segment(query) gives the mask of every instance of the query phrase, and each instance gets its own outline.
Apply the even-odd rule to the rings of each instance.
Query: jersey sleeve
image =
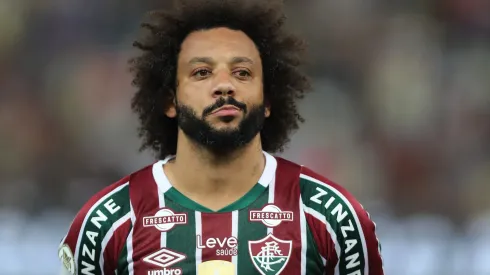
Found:
[[[83,275],[98,275],[102,274],[109,275],[116,274],[118,255],[124,245],[124,240],[131,226],[131,212],[129,200],[129,180],[126,178],[118,182],[107,187],[92,197],[88,201],[80,210],[72,222],[67,233],[61,242],[58,251],[59,258],[63,267],[61,274]]]
[[[339,193],[344,196],[344,197],[354,212],[354,220],[338,227],[336,231],[337,236],[340,236],[342,242],[340,254],[341,255],[339,264],[345,263],[345,271],[339,275],[352,275],[356,274],[375,275],[384,275],[381,251],[381,246],[378,238],[376,234],[376,225],[371,219],[369,214],[357,200],[349,193],[344,189],[339,187]],[[349,231],[355,231],[358,227],[363,252],[364,258],[364,271],[361,269],[355,273],[350,272],[348,269],[355,266],[357,255],[351,253],[356,245],[354,239],[350,239]]]
[[[362,206],[351,194],[342,187],[304,167],[300,176],[300,185],[306,218],[313,232],[320,254],[324,261],[326,275],[384,275],[380,245],[375,232],[376,227],[366,210]]]

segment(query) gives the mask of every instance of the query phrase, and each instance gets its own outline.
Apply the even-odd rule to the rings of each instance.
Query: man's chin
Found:
[[[210,126],[213,131],[220,132],[224,132],[222,133],[229,132],[234,132],[239,130],[239,126],[240,126],[239,122],[228,122],[230,123],[222,122],[218,122],[210,125]]]

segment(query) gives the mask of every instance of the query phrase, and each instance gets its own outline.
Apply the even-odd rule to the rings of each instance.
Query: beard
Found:
[[[177,104],[177,117],[178,127],[194,142],[204,148],[217,155],[227,155],[241,148],[250,143],[255,136],[261,131],[265,120],[265,107],[263,103],[259,105],[253,106],[248,110],[245,104],[237,101],[232,97],[222,98],[221,98],[214,104],[205,108],[201,116],[198,116],[194,110],[189,106],[181,104]],[[225,105],[232,105],[239,109],[244,113],[244,117],[236,128],[217,129],[205,120],[208,115]],[[231,122],[235,117],[224,116],[219,118],[224,122]]]

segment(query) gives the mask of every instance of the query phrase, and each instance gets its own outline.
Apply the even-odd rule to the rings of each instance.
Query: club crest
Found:
[[[286,241],[279,239],[273,235],[269,234],[264,238],[260,240],[252,241],[248,241],[249,249],[249,253],[252,261],[257,270],[263,275],[278,275],[283,271],[287,264],[289,260],[291,254],[292,246],[292,240]]]

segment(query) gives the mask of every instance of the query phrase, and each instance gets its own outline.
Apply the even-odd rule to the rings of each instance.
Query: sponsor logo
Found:
[[[187,224],[187,213],[175,213],[171,210],[167,208],[163,208],[156,212],[154,216],[146,217],[143,218],[143,227],[154,227],[161,231],[165,232],[170,230],[176,225],[183,224]]]
[[[183,274],[181,268],[172,268],[171,266],[186,259],[186,255],[164,248],[163,248],[158,251],[148,255],[142,259],[143,261],[151,264],[158,267],[163,268],[159,270],[149,270],[147,275],[179,275]]]
[[[314,207],[323,207],[326,215],[327,222],[331,224],[333,228],[338,228],[342,234],[337,234],[337,239],[333,242],[342,242],[339,244],[343,249],[342,258],[339,262],[344,263],[344,266],[340,266],[340,273],[357,274],[361,274],[362,265],[361,262],[364,259],[362,245],[362,236],[354,219],[353,213],[350,211],[347,200],[335,194],[335,191],[329,192],[319,187],[315,189],[316,193],[309,200],[316,204]]]
[[[111,222],[116,213],[122,209],[112,198],[103,203],[103,207],[98,207],[96,211],[90,215],[89,220],[87,220],[87,224],[84,229],[82,238],[81,249],[81,262],[79,259],[79,273],[86,275],[93,275],[98,274],[100,269],[98,263],[99,258],[98,253],[100,253],[99,245],[101,244],[104,237],[101,228],[106,228]]]
[[[256,268],[260,274],[265,275],[278,275],[283,271],[287,264],[289,260],[291,254],[292,246],[292,241],[285,241],[280,239],[270,234],[262,239],[248,242],[249,248],[249,253],[253,263]]]
[[[213,260],[211,261],[207,261],[199,264],[197,268],[197,275],[235,275],[235,265],[232,263],[227,261],[217,260]]]
[[[63,244],[59,249],[58,251],[58,255],[62,262],[62,263],[66,270],[72,274],[75,274],[75,262],[73,254],[71,250],[67,244]]]
[[[233,237],[217,238],[207,238],[203,243],[203,239],[201,235],[196,235],[196,241],[198,249],[215,249],[217,256],[237,256],[237,248],[238,242],[237,238]]]
[[[272,204],[268,204],[261,209],[263,210],[251,210],[249,213],[249,221],[261,221],[265,225],[269,227],[275,227],[279,225],[283,221],[293,221],[293,211],[283,211],[277,206]]]

